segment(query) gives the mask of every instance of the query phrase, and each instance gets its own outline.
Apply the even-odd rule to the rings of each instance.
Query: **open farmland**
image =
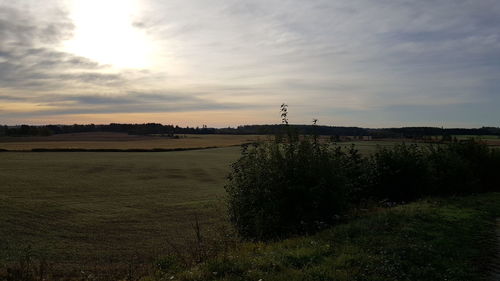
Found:
[[[214,147],[223,147],[239,145],[244,143],[253,142],[267,136],[251,135],[221,135],[217,134],[209,135],[187,135],[181,134],[176,138],[156,136],[129,135],[125,133],[99,132],[86,133],[62,134],[44,137],[6,137],[0,138],[0,149],[19,151],[27,151],[40,148],[47,149],[117,149],[121,150],[134,149],[184,149]]]
[[[500,147],[500,136],[492,135],[479,136],[475,135],[456,135],[453,137],[455,137],[459,140],[464,140],[473,139],[484,142],[490,146],[496,147]]]
[[[193,223],[198,217],[204,232],[225,226],[223,204],[218,200],[225,195],[223,187],[229,170],[229,165],[238,158],[240,148],[234,146],[214,149],[164,152],[9,152],[0,153],[0,264],[17,262],[19,257],[29,252],[38,258],[46,259],[60,267],[72,270],[104,265],[114,268],[126,268],[132,258],[149,264],[156,256],[171,252],[171,244],[184,245],[194,234]],[[251,138],[247,136],[195,135],[180,139],[163,139],[164,142],[180,140],[178,147],[190,142],[203,141],[207,143],[200,147],[248,142]],[[110,134],[104,133],[98,138],[95,134],[80,142],[104,145],[114,149],[121,143],[152,143],[150,137],[132,136],[135,140],[124,141],[119,137],[128,138],[127,135]],[[401,142],[396,140],[339,142],[345,148],[353,142],[362,155],[370,155],[379,147],[389,147]],[[25,144],[26,150],[47,143],[55,145],[75,143],[74,136],[60,135],[49,137],[56,140],[45,142],[33,137],[27,142],[5,142],[1,144]]]
[[[402,141],[400,140],[383,140],[379,141],[358,141],[344,142],[340,142],[337,144],[344,148],[348,148],[352,145],[355,145],[355,147],[359,152],[360,154],[365,155],[370,155],[376,152],[378,148],[389,147],[402,143]]]
[[[7,261],[16,257],[28,246],[50,260],[64,263],[122,262],[140,250],[142,255],[151,256],[163,251],[167,245],[166,241],[181,243],[186,234],[193,234],[192,225],[196,215],[205,227],[220,225],[223,219],[219,200],[225,193],[223,188],[230,164],[239,157],[240,147],[231,147],[201,150],[162,152],[8,152],[0,153],[0,256],[0,260]],[[190,136],[180,141],[206,141],[204,145],[232,144],[249,140],[246,136],[235,136],[205,135],[200,137]],[[21,144],[27,149],[49,143],[54,146],[76,142],[68,140],[73,137],[60,135],[60,141],[42,142],[34,138],[27,142],[4,142],[12,145]],[[360,152],[366,155],[375,151],[378,146],[391,146],[397,142],[354,142]],[[121,142],[116,140],[117,134],[102,134],[101,139],[81,142],[115,147]],[[146,138],[138,137],[134,143],[153,143]],[[339,143],[347,148],[350,143]],[[177,140],[168,138],[165,142]],[[183,147],[181,142],[177,146]]]
[[[223,187],[230,163],[239,156],[239,147],[226,148],[190,151],[149,153],[63,152],[14,152],[0,153],[0,260],[4,262],[15,261],[29,246],[35,254],[57,263],[84,265],[126,263],[132,256],[151,257],[167,248],[167,241],[178,243],[193,233],[192,226],[196,215],[205,229],[219,225],[223,217],[216,207],[218,200],[224,193]]]

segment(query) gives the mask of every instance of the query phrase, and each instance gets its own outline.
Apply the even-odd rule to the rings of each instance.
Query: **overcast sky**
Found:
[[[43,0],[0,0],[0,124],[95,123],[123,122],[128,123],[156,122],[194,126],[206,125],[220,127],[248,124],[280,123],[279,107],[282,102],[288,103],[291,123],[309,123],[316,117],[322,125],[378,127],[399,126],[433,126],[456,127],[500,126],[500,0],[349,0],[255,0],[251,1],[235,0]]]

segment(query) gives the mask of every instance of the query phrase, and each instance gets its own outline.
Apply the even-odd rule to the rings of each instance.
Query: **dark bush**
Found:
[[[498,170],[500,166],[500,155],[498,150],[492,149],[485,144],[472,140],[462,142],[456,142],[440,146],[431,146],[429,150],[428,162],[429,162],[433,188],[429,195],[439,195],[444,196],[486,192],[491,191],[500,190],[500,179]]]
[[[369,171],[370,184],[365,187],[364,196],[379,199],[385,199],[398,202],[415,200],[427,196],[448,196],[495,191],[500,191],[500,178],[498,170],[500,166],[500,152],[490,148],[485,144],[472,140],[463,142],[455,142],[438,145],[419,145],[413,144],[409,145],[403,144],[397,145],[391,148],[383,148],[379,150],[370,158]]]
[[[277,141],[263,142],[244,148],[240,159],[232,165],[232,171],[229,177],[229,182],[225,187],[228,194],[229,212],[231,220],[241,235],[247,238],[268,239],[296,233],[305,233],[317,230],[322,227],[332,223],[337,215],[342,214],[349,204],[349,191],[355,189],[356,185],[354,178],[360,174],[356,172],[362,159],[354,148],[345,152],[340,147],[324,144],[320,144],[314,139],[306,137],[300,140],[296,138],[289,138],[284,142]]]
[[[425,149],[414,144],[407,145],[403,143],[390,148],[385,147],[380,149],[372,156],[368,159],[369,163],[369,167],[368,171],[370,174],[371,183],[367,188],[366,196],[378,199],[387,199],[391,201],[409,201],[423,196],[428,193],[429,177],[429,171]]]
[[[310,233],[335,223],[337,217],[353,206],[364,200],[388,200],[392,202],[408,202],[427,196],[446,196],[493,191],[500,191],[500,152],[478,142],[472,141],[432,145],[400,144],[390,148],[382,148],[370,157],[361,157],[353,146],[345,150],[333,143],[321,143],[316,136],[299,138],[298,134],[292,132],[286,119],[287,111],[286,105],[282,105],[282,115],[284,127],[288,129],[285,135],[279,135],[272,141],[256,143],[243,148],[241,158],[233,164],[226,187],[229,216],[236,229],[242,237],[252,239],[271,239],[297,234]]]

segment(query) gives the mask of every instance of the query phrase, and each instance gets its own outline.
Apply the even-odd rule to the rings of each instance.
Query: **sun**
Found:
[[[101,64],[109,64],[119,68],[147,68],[151,65],[152,46],[151,42],[144,30],[134,27],[134,18],[140,10],[139,0],[72,0],[69,5],[70,9],[70,16],[75,27],[73,37],[64,43],[64,47],[65,51],[94,60]]]

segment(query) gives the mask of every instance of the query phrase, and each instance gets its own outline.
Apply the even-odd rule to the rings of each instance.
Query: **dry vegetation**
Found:
[[[129,265],[143,263],[151,264],[156,255],[168,252],[172,244],[182,244],[193,236],[193,223],[198,216],[204,236],[208,230],[223,226],[224,212],[219,209],[219,199],[224,193],[223,187],[230,165],[239,155],[239,147],[192,151],[147,153],[63,152],[20,152],[0,153],[0,263],[18,263],[19,259],[29,253],[37,259],[46,259],[66,273],[79,269],[95,271],[95,267],[106,264],[106,270],[126,270]]]
[[[227,147],[215,149],[175,152],[142,153],[138,152],[122,152],[118,153],[92,152],[71,153],[67,152],[0,152],[0,273],[3,269],[2,264],[20,264],[25,257],[31,257],[38,262],[47,260],[52,273],[91,280],[89,272],[119,276],[132,272],[136,277],[146,273],[140,271],[151,267],[157,258],[175,252],[175,247],[185,252],[196,239],[194,220],[198,219],[205,238],[227,227],[219,199],[225,194],[223,189],[230,164],[239,157],[239,147]],[[220,135],[181,135],[179,139],[157,136],[136,136],[118,133],[81,133],[41,137],[19,138],[1,138],[0,149],[28,151],[34,148],[137,149],[167,148],[195,148],[215,146],[232,146],[268,138],[266,136]],[[376,151],[378,146],[392,146],[402,140],[354,141],[361,154],[368,155]],[[349,146],[351,142],[344,142],[343,146]]]
[[[38,148],[51,149],[120,149],[124,150],[129,149],[168,149],[191,148],[218,147],[224,147],[240,145],[244,143],[253,142],[266,136],[251,135],[178,135],[179,138],[175,138],[158,136],[146,136],[130,135],[123,133],[100,132],[98,133],[85,133],[63,134],[44,137],[8,137],[0,138],[0,149],[19,151],[27,151]]]

